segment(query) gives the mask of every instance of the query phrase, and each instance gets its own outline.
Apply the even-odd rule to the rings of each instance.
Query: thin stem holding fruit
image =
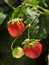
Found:
[[[8,3],[8,6],[12,8],[14,11],[15,9],[15,7],[14,7],[10,4],[8,0],[4,0],[7,5]]]
[[[13,50],[13,45],[17,38],[15,38],[12,43],[11,46],[11,50]]]
[[[39,17],[37,15],[34,20],[30,23],[27,25],[26,26],[22,33],[12,41],[11,48],[12,51],[13,49],[13,45],[18,38],[22,35],[24,31],[28,28],[28,38],[30,39],[30,27],[33,22]],[[28,41],[30,42],[30,40]]]
[[[28,44],[30,41],[30,23],[28,26],[28,40],[29,38]]]
[[[30,25],[29,23],[28,30],[28,37],[30,40]]]
[[[11,46],[11,50],[13,50],[13,45],[15,42],[23,33],[28,27],[30,25],[27,25],[21,34],[12,41]]]

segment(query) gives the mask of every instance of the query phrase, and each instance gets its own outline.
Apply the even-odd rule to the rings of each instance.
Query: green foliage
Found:
[[[49,33],[49,30],[48,30],[49,26],[48,26],[49,23],[48,22],[49,20],[48,20],[48,16],[47,16],[48,14],[47,14],[47,11],[49,13],[48,10],[40,7],[38,7],[42,9],[44,14],[45,13],[45,16],[43,14],[42,17],[40,17],[40,13],[41,11],[38,10],[37,5],[36,5],[38,1],[39,4],[40,0],[24,0],[23,2],[25,2],[25,3],[29,3],[30,5],[36,5],[36,6],[33,6],[33,7],[31,6],[31,8],[28,5],[24,5],[22,4],[22,5],[20,5],[20,7],[19,6],[18,7],[16,7],[16,9],[12,12],[10,19],[18,17],[23,18],[23,21],[24,21],[25,25],[28,25],[29,23],[33,22],[30,28],[30,34],[31,34],[31,38],[46,38],[47,37],[47,33]],[[3,15],[0,18],[1,21],[0,21],[0,24],[2,24],[4,20],[4,18],[5,20],[8,21],[9,19],[8,17],[7,20],[5,19],[6,17],[5,14],[0,14],[0,15]],[[37,16],[37,19],[34,21],[35,17]],[[4,11],[1,9],[1,11]],[[39,17],[42,19],[39,19]],[[43,0],[45,2],[45,0]],[[35,4],[33,4],[34,2]],[[41,2],[43,2],[41,1]],[[42,21],[40,22],[40,21]],[[9,16],[9,15],[8,15]],[[45,22],[45,23],[44,23]],[[40,24],[41,23],[41,24]]]
[[[37,0],[24,0],[24,3],[27,3],[35,5],[39,3],[39,1]]]
[[[38,0],[39,2],[43,2],[43,3],[47,0]]]
[[[6,15],[2,13],[0,13],[0,25],[1,25],[6,17]]]
[[[23,6],[19,8],[19,7],[16,8],[13,13],[11,18],[17,18],[15,17],[19,18],[17,17],[23,18],[24,14],[25,14],[26,8],[27,7]]]
[[[41,18],[40,16],[41,27],[45,29],[46,33],[49,33],[49,28],[48,30],[49,26],[49,16],[42,16]],[[40,26],[40,25],[39,24],[39,26]]]
[[[23,2],[26,3],[26,5],[25,4],[23,4],[15,8],[11,15],[9,15],[7,14],[8,16],[6,17],[6,14],[0,13],[0,25],[1,25],[1,28],[3,26],[4,27],[4,25],[7,25],[5,23],[2,22],[4,21],[4,19],[7,21],[10,19],[18,17],[23,18],[23,21],[24,21],[25,25],[28,25],[29,23],[34,22],[31,24],[31,27],[30,27],[30,35],[31,35],[31,38],[41,38],[42,39],[42,38],[46,38],[47,37],[47,33],[49,33],[49,29],[48,28],[49,28],[49,19],[48,18],[49,18],[49,12],[48,12],[49,10],[48,10],[39,6],[39,7],[41,10],[38,10],[37,3],[40,3],[40,1],[42,2],[45,2],[45,0],[42,1],[40,0],[25,0]],[[4,11],[1,7],[0,12]],[[40,16],[41,12],[43,14],[42,17]],[[32,6],[32,5],[36,5],[36,6]],[[9,3],[7,2],[7,4]],[[28,3],[29,5],[27,5]],[[43,10],[43,12],[41,10]],[[34,19],[36,20],[34,21]],[[9,5],[10,6],[10,4]],[[41,17],[39,18],[39,17]],[[12,6],[11,6],[12,7]],[[37,18],[36,17],[37,17]],[[5,18],[6,18],[6,19]],[[36,18],[36,19],[35,19]],[[7,23],[7,22],[6,22]],[[3,24],[2,24],[3,23]],[[2,24],[2,25],[1,24]],[[4,25],[3,24],[4,24]]]
[[[3,8],[0,7],[0,12],[3,12]]]

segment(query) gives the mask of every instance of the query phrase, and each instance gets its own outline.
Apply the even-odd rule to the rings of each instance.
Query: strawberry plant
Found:
[[[2,55],[0,63],[2,65],[4,65],[4,64],[7,65],[9,64],[10,65],[12,64],[17,65],[16,63],[18,63],[18,65],[20,65],[24,64],[21,62],[25,61],[24,62],[25,65],[30,65],[31,63],[29,64],[26,64],[28,63],[29,63],[28,60],[29,59],[30,63],[31,61],[35,62],[31,64],[33,64],[38,65],[38,62],[39,62],[39,64],[41,63],[41,65],[43,60],[45,64],[43,65],[46,65],[47,59],[47,54],[48,56],[47,50],[49,43],[48,45],[49,38],[48,34],[49,36],[49,6],[48,2],[49,2],[48,0],[22,0],[24,1],[20,0],[21,1],[17,0],[18,1],[12,0],[14,1],[10,0],[4,0],[5,6],[2,6],[1,4],[0,9],[0,36],[1,34],[0,38],[1,42],[0,40],[1,44],[0,45],[1,51],[1,55]],[[40,63],[39,61],[42,61]],[[20,59],[20,64],[19,62]],[[6,56],[6,60],[5,58]],[[27,62],[26,60],[27,58]],[[3,60],[3,64],[2,63]],[[36,62],[37,60],[37,64]],[[25,64],[25,62],[27,63]]]

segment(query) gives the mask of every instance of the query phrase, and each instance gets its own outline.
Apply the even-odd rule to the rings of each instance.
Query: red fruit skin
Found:
[[[30,46],[30,48],[24,48],[24,54],[28,57],[34,59],[38,58],[41,54],[42,52],[42,44],[41,43],[37,43],[36,46],[32,47],[34,46]]]
[[[23,31],[25,27],[23,22],[22,24],[22,21],[20,21],[20,22],[20,25],[22,28]]]
[[[13,25],[10,21],[10,24],[9,22],[7,28],[9,33],[12,37],[16,37],[20,35],[24,29],[25,27],[23,22],[19,23],[15,22]],[[20,26],[20,24],[21,24],[21,25]],[[22,26],[22,24],[23,24],[23,25]]]

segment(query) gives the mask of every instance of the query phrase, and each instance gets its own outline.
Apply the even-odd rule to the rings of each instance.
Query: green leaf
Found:
[[[6,15],[2,13],[0,13],[0,25],[1,25],[6,17]]]
[[[11,17],[12,12],[10,12],[6,17],[0,26],[0,30],[4,30],[2,29],[7,28],[7,24]]]
[[[12,18],[19,18],[17,17],[23,18],[24,14],[26,10],[26,8],[27,7],[23,6],[19,8],[16,8],[12,14]]]
[[[46,32],[49,33],[49,16],[44,16],[40,17],[40,19],[42,28],[45,28]]]
[[[37,16],[37,19],[32,24],[30,28],[30,35],[31,35],[31,38],[40,38],[41,39],[41,38],[46,38],[47,37],[47,33],[49,32],[47,31],[49,27],[48,26],[49,26],[49,23],[48,22],[44,22],[48,20],[49,21],[49,18],[47,16],[45,17],[45,16],[41,16],[40,19],[38,19],[39,18],[38,16],[40,16],[40,14],[35,10],[35,7],[32,8],[27,8],[27,13],[28,14],[26,18],[26,20],[25,23],[27,23],[27,24],[34,20],[36,17]],[[44,18],[44,20],[42,20]],[[47,19],[46,18],[47,18]],[[46,20],[45,19],[46,19]]]
[[[32,26],[30,30],[31,32],[30,33],[33,39],[34,38],[40,38],[40,39],[48,37],[47,36],[47,34],[49,31],[48,27],[49,29],[49,20],[48,22],[46,18],[48,17],[42,16],[41,16],[38,23],[34,22],[34,24],[32,24]],[[36,24],[36,25],[35,26],[35,24]]]
[[[45,2],[47,0],[37,0],[40,2]]]
[[[0,12],[3,12],[3,8],[0,7]]]
[[[39,1],[37,0],[24,0],[24,3],[27,3],[35,5],[39,3]]]
[[[46,2],[49,10],[49,0],[46,0]]]
[[[30,8],[29,6],[26,10],[26,12],[24,18],[25,21],[23,22],[26,24],[28,24],[33,21],[36,17],[37,16],[39,16],[39,13],[33,9],[36,7]],[[39,22],[37,20],[34,22]]]

